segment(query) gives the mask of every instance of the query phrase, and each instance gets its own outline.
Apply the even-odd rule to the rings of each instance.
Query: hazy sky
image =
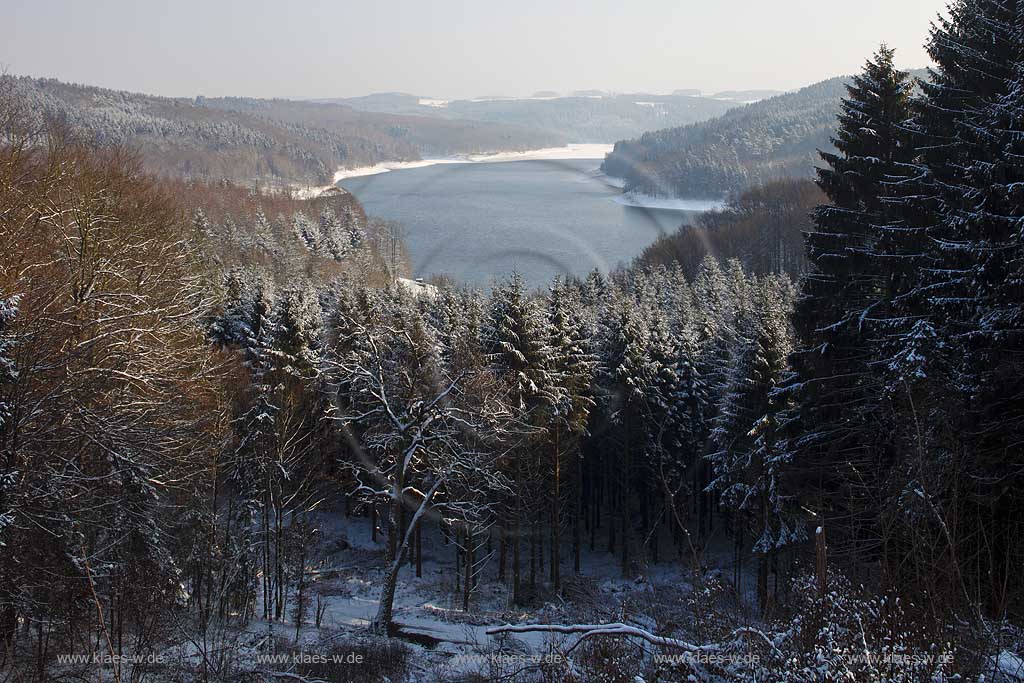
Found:
[[[595,89],[658,92],[691,87],[709,91],[752,88],[790,89],[857,69],[882,40],[897,48],[900,66],[917,67],[928,63],[922,47],[931,20],[945,5],[945,0],[437,0],[244,0],[0,0],[0,20],[4,25],[0,62],[11,72],[165,95],[242,95],[264,97],[340,97],[392,90],[445,98],[487,95],[526,95],[539,90]]]

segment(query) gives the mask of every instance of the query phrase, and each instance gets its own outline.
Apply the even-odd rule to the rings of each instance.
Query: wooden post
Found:
[[[820,526],[816,529],[815,535],[816,551],[816,574],[819,599],[824,598],[827,592],[827,564],[825,535],[824,528]]]

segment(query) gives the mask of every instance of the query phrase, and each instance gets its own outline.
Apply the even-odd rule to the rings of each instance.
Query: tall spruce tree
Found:
[[[875,524],[877,505],[854,492],[874,494],[878,488],[859,486],[865,473],[884,476],[880,458],[884,458],[886,430],[880,429],[882,393],[877,372],[873,368],[873,334],[888,335],[871,324],[879,318],[878,307],[889,293],[886,281],[892,255],[886,252],[889,231],[901,235],[899,220],[887,202],[887,181],[913,159],[915,152],[903,125],[910,115],[911,84],[906,73],[894,67],[894,52],[883,45],[847,87],[833,143],[838,153],[820,153],[827,166],[818,170],[818,184],[832,202],[814,211],[814,229],[806,235],[806,250],[813,269],[802,280],[802,291],[793,316],[799,347],[791,359],[796,373],[791,389],[798,406],[797,417],[800,433],[790,446],[802,472],[811,479],[827,479],[831,512],[847,521],[846,540],[866,541],[866,536],[879,537]],[[832,534],[833,542],[844,538],[839,534]]]
[[[694,332],[697,348],[697,371],[701,377],[708,396],[702,427],[709,428],[718,404],[715,398],[721,396],[727,391],[737,337],[735,305],[742,303],[735,296],[743,289],[733,286],[731,297],[729,284],[717,259],[709,254],[702,259],[691,288],[695,308]],[[706,491],[711,481],[711,473],[706,458],[698,457],[692,472],[693,506],[697,515],[697,531],[700,538],[706,536],[712,525],[711,497]],[[708,434],[704,432],[698,440],[703,456]]]
[[[624,575],[631,571],[634,558],[632,552],[635,521],[634,517],[637,486],[650,460],[652,441],[659,410],[669,410],[670,400],[659,393],[659,383],[669,371],[659,367],[653,356],[649,321],[637,300],[628,291],[618,291],[609,307],[602,352],[601,381],[605,398],[603,409],[609,421],[616,429],[610,452],[606,452],[609,480],[615,482],[612,502],[615,513],[615,523],[619,528],[621,567]],[[610,535],[609,549],[614,547],[614,536]]]
[[[969,406],[977,427],[974,433],[980,486],[974,495],[992,505],[995,532],[991,555],[997,560],[1006,558],[1001,567],[1022,565],[1021,546],[1014,539],[1022,521],[1018,512],[1024,509],[1024,475],[1018,446],[1024,438],[1024,387],[1019,379],[1024,375],[1024,52],[1024,21],[1015,28],[1017,62],[1013,81],[1006,84],[1005,92],[965,120],[959,135],[984,150],[966,170],[964,185],[971,202],[958,208],[952,222],[957,240],[970,245],[962,262],[963,278],[974,285],[974,301],[957,320],[969,332],[956,335],[958,355],[964,362],[963,373],[968,375],[976,392]],[[993,598],[996,604],[1023,599],[1019,593],[1015,596],[999,593]],[[1004,570],[993,567],[997,580],[1006,578]]]
[[[737,550],[742,551],[753,538],[752,548],[759,557],[757,584],[759,603],[763,612],[768,607],[768,574],[770,559],[776,550],[800,538],[781,484],[787,458],[779,442],[778,428],[783,396],[775,391],[787,369],[787,358],[792,346],[789,318],[791,303],[785,282],[769,276],[752,284],[752,310],[740,320],[737,331],[736,349],[727,389],[721,397],[711,436],[715,450],[708,456],[714,477],[708,489],[718,492],[722,502],[735,515],[733,528]],[[740,583],[737,569],[736,584]]]
[[[993,613],[1022,607],[1024,591],[1008,589],[1008,568],[1022,561],[1019,544],[1021,472],[1020,460],[1022,351],[1021,222],[1024,212],[1019,184],[1024,181],[1024,165],[1021,161],[1021,113],[1022,5],[1014,0],[963,0],[952,5],[949,18],[934,25],[928,49],[936,65],[918,103],[916,119],[923,172],[917,199],[906,203],[926,217],[932,267],[922,270],[916,295],[935,334],[938,353],[929,360],[927,396],[941,396],[941,407],[931,403],[906,405],[920,425],[915,445],[928,456],[935,483],[927,492],[942,519],[935,520],[933,534],[942,531],[954,561],[965,568],[945,579],[952,585],[965,582]],[[922,336],[916,328],[893,343],[893,358],[913,351]],[[906,489],[912,489],[922,478],[908,478]],[[900,393],[909,404],[912,389]],[[955,526],[950,535],[941,528]]]
[[[489,317],[484,334],[484,346],[494,372],[508,387],[513,410],[518,411],[523,428],[511,448],[513,461],[510,466],[515,495],[509,514],[507,533],[511,534],[513,599],[518,602],[522,597],[521,555],[524,538],[530,542],[532,577],[536,579],[536,526],[539,512],[524,503],[540,483],[541,462],[538,449],[534,447],[545,431],[551,406],[556,403],[559,391],[551,376],[549,360],[551,353],[547,320],[542,307],[526,292],[521,276],[514,272],[508,282],[497,286],[492,291]]]
[[[561,584],[562,509],[571,498],[574,559],[574,569],[577,574],[580,570],[580,547],[582,491],[582,454],[580,450],[581,439],[586,434],[589,417],[594,404],[590,389],[597,361],[588,350],[582,315],[582,305],[577,291],[557,277],[548,298],[548,319],[550,332],[550,364],[553,380],[558,387],[549,426],[552,466],[551,492],[550,547],[551,552],[550,579],[557,589]]]

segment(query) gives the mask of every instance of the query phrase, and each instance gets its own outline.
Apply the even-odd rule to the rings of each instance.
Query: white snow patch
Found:
[[[424,106],[436,108],[447,108],[451,100],[427,98],[421,98],[417,101],[420,106]]]
[[[1001,677],[996,679],[1008,682],[1017,682],[1024,681],[1024,660],[1018,655],[1008,650],[1003,650],[995,659],[994,664],[996,669]]]
[[[334,175],[334,183],[348,178],[368,176],[398,170],[411,169],[443,164],[489,163],[517,161],[588,159],[602,159],[613,150],[613,144],[586,143],[584,144],[570,144],[565,146],[522,151],[507,151],[484,154],[477,154],[454,157],[427,159],[416,161],[383,162],[375,165],[352,168],[339,168]]]
[[[292,183],[287,186],[290,191],[292,197],[296,199],[305,200],[314,199],[321,196],[328,195],[346,195],[350,193],[345,189],[334,184],[321,186],[314,186],[306,184]]]
[[[650,108],[654,108],[658,107],[660,103],[656,102],[648,101],[635,101],[634,104],[640,106]]]
[[[296,199],[306,200],[316,198],[325,191],[334,188],[334,185],[319,186],[315,187],[311,186],[304,186],[292,185],[292,194]]]
[[[722,209],[725,205],[724,200],[706,199],[695,199],[671,197],[657,197],[635,192],[629,192],[616,197],[614,201],[625,206],[654,209],[684,211],[709,211]]]
[[[415,297],[424,296],[432,299],[437,297],[439,289],[435,286],[424,282],[420,279],[413,279],[398,277],[395,281],[407,290]]]

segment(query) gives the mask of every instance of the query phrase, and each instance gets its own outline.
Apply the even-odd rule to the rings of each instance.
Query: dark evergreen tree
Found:
[[[915,120],[921,154],[919,186],[904,206],[919,213],[929,238],[930,258],[913,293],[934,336],[932,357],[927,358],[927,378],[901,388],[894,376],[891,389],[919,425],[908,450],[928,456],[931,485],[922,486],[942,516],[932,524],[932,536],[940,540],[941,524],[958,528],[945,542],[955,562],[967,567],[959,577],[950,571],[941,579],[945,586],[966,581],[992,612],[1021,608],[1024,591],[1007,589],[1008,568],[1023,561],[1019,544],[1022,472],[1017,454],[1022,437],[1021,386],[1023,348],[1021,323],[1024,300],[1021,277],[1024,164],[1022,158],[1021,72],[1023,7],[1016,0],[977,0],[953,3],[949,19],[934,25],[928,49],[936,65],[918,103]],[[926,336],[919,325],[893,341],[889,357],[895,360],[922,355],[916,348]],[[927,480],[908,476],[907,489]],[[920,395],[940,400],[922,403]]]
[[[891,329],[879,322],[895,308],[887,299],[896,293],[887,278],[904,267],[892,265],[907,250],[893,242],[906,238],[903,226],[888,202],[888,184],[916,155],[904,126],[910,114],[911,85],[906,74],[894,67],[894,52],[883,45],[847,88],[833,143],[838,153],[820,153],[827,166],[818,170],[819,184],[832,202],[814,211],[814,230],[806,235],[807,254],[813,268],[802,280],[802,291],[793,316],[799,347],[792,360],[796,373],[790,390],[798,406],[799,436],[789,445],[800,470],[809,480],[826,481],[824,505],[844,521],[843,534],[832,533],[831,542],[855,541],[859,558],[867,559],[865,541],[878,550],[877,486],[862,487],[864,476],[884,478],[887,429],[880,375],[874,364],[876,346],[886,341]]]

